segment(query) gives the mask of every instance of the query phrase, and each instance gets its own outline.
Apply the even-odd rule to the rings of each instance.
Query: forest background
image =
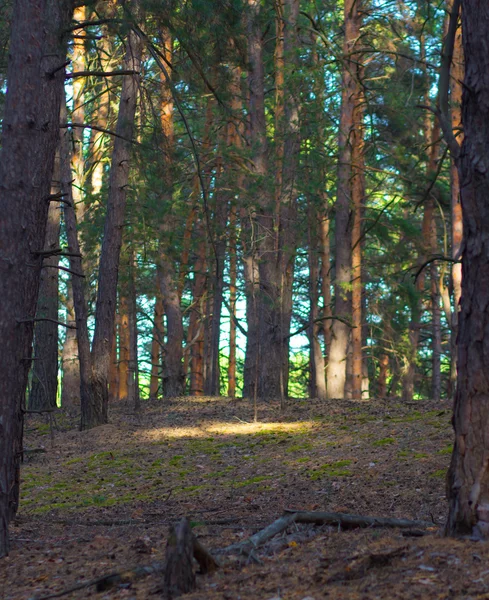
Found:
[[[459,254],[461,230],[457,177],[433,111],[437,104],[442,41],[448,25],[446,3],[395,0],[386,2],[250,2],[244,11],[241,2],[127,3],[100,2],[76,8],[67,77],[66,149],[59,162],[71,161],[72,190],[82,261],[71,258],[66,202],[50,204],[52,228],[46,235],[46,257],[37,316],[76,326],[72,281],[81,266],[89,338],[97,328],[97,282],[103,276],[104,224],[108,219],[108,197],[114,166],[111,156],[121,127],[131,132],[124,206],[117,209],[122,236],[113,342],[108,376],[111,401],[187,394],[272,397],[382,397],[402,394],[405,400],[426,396],[451,398],[455,371],[454,346],[460,290]],[[29,393],[30,409],[81,404],[76,330],[45,321],[36,323],[34,358]],[[451,83],[453,128],[458,133],[461,70],[460,41],[457,37]],[[119,104],[128,79],[137,87],[137,104],[130,115],[118,120]],[[147,42],[143,50],[130,35],[134,25]]]

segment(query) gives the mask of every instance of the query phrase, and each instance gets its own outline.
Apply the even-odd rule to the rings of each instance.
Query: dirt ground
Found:
[[[337,526],[294,525],[256,551],[253,559],[236,556],[220,556],[221,568],[215,575],[197,575],[197,590],[184,599],[296,599],[489,598],[489,545],[468,540],[447,540],[440,536],[446,514],[445,477],[451,450],[450,406],[423,401],[404,406],[397,400],[362,403],[291,400],[283,413],[275,403],[260,405],[256,424],[248,401],[184,397],[174,401],[144,403],[141,415],[136,417],[128,406],[118,405],[110,411],[110,424],[87,432],[76,431],[76,416],[59,412],[53,417],[30,415],[26,423],[26,454],[22,472],[22,505],[12,529],[12,552],[0,565],[0,600],[38,599],[112,572],[163,561],[169,526],[186,515],[203,545],[214,551],[249,537],[282,515],[284,509],[319,510],[422,520],[433,523],[424,537],[406,536],[398,529],[339,530]],[[158,572],[100,593],[92,586],[66,594],[63,598],[140,599],[163,597],[162,576]]]

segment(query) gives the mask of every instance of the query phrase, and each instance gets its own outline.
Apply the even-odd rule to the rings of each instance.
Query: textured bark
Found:
[[[176,278],[172,261],[162,252],[159,258],[159,262],[161,275],[160,280],[160,291],[163,299],[167,328],[167,341],[164,348],[163,373],[163,397],[168,398],[182,396],[184,392],[183,347],[184,334],[180,301],[176,284]]]
[[[351,268],[351,244],[352,234],[351,205],[352,156],[354,125],[354,113],[359,101],[359,79],[357,75],[358,58],[351,55],[359,42],[362,22],[361,2],[354,0],[346,0],[344,4],[344,14],[345,34],[343,50],[344,62],[342,77],[342,99],[338,147],[337,199],[335,206],[335,275],[334,288],[335,292],[334,307],[334,316],[341,318],[333,321],[331,329],[332,335],[327,371],[327,394],[330,399],[343,398],[345,394],[346,372],[346,363],[350,331],[349,322],[352,316],[351,295],[349,291],[352,277]]]
[[[324,356],[325,366],[327,365],[331,340],[332,317],[331,294],[331,276],[330,253],[330,221],[328,212],[327,197],[326,193],[322,193],[322,205],[326,209],[322,214],[319,220],[319,235],[321,246],[321,294],[323,302],[322,318],[323,317],[322,327],[324,339]]]
[[[4,109],[0,161],[0,329],[2,344],[0,355],[0,558],[9,552],[8,524],[18,508],[22,417],[21,410],[23,406],[31,353],[34,320],[41,270],[41,256],[37,253],[43,248],[48,212],[48,202],[59,129],[59,113],[64,82],[64,71],[60,66],[66,62],[66,39],[63,35],[72,14],[72,3],[68,1],[32,0],[16,0],[13,5],[7,76],[8,83]]]
[[[118,274],[125,210],[131,153],[131,141],[133,137],[136,107],[139,84],[139,74],[123,76],[120,104],[110,170],[106,217],[105,222],[98,277],[98,288],[96,308],[95,328],[92,349],[92,375],[90,384],[93,391],[91,395],[99,406],[96,411],[92,411],[89,403],[85,401],[82,393],[82,404],[81,425],[82,429],[87,429],[107,422],[108,386],[109,367],[116,308]],[[139,73],[142,53],[142,42],[132,29],[128,34],[126,54],[122,69]],[[137,11],[138,5],[134,1],[133,10]]]
[[[62,381],[62,386],[61,405],[65,408],[78,408],[80,404],[80,368],[78,356],[78,351],[77,334],[76,329],[67,329],[62,352],[62,370],[63,374]],[[67,315],[66,320],[67,324],[71,326],[76,326],[76,321],[73,294],[72,280],[70,276],[67,286],[66,311]]]
[[[32,372],[32,381],[28,404],[30,409],[37,410],[56,408],[58,379],[58,325],[53,322],[45,322],[41,321],[35,324],[34,339],[34,358]],[[45,318],[58,321],[58,256],[48,256],[43,259],[37,306],[36,318]],[[59,247],[60,219],[60,207],[58,203],[51,202],[49,207],[44,246],[44,251],[51,251]],[[58,164],[55,168],[51,190],[53,194],[59,193],[59,159]]]
[[[363,272],[362,265],[363,244],[362,235],[362,219],[365,202],[365,167],[363,130],[364,102],[364,95],[359,80],[356,104],[353,116],[351,196],[353,213],[352,234],[352,249],[351,253],[352,267],[352,330],[351,334],[352,370],[352,387],[351,395],[353,400],[362,400],[363,370],[364,366],[362,344],[363,340],[362,303],[362,292],[363,288],[362,279]],[[359,77],[364,78],[359,66],[357,73]]]
[[[454,408],[455,443],[447,483],[449,510],[446,532],[450,535],[474,534],[485,538],[489,537],[489,444],[487,434],[489,427],[489,340],[487,333],[489,325],[489,212],[487,200],[489,192],[489,40],[487,33],[489,26],[489,5],[484,2],[466,2],[462,3],[462,24],[465,67],[462,108],[464,138],[459,161],[463,223],[462,292],[458,339],[458,377]]]
[[[462,29],[458,26],[454,42],[453,61],[451,67],[450,90],[450,99],[451,123],[454,134],[461,145],[463,139],[461,106],[462,102],[462,84],[464,73],[464,61],[462,43]],[[457,370],[457,346],[458,324],[460,309],[460,302],[462,291],[462,266],[460,262],[452,265],[451,275],[453,294],[453,309],[451,321],[451,362],[450,385],[450,398],[454,397],[456,384]],[[451,229],[451,248],[452,258],[458,261],[461,257],[463,230],[462,208],[460,200],[460,184],[458,171],[455,161],[451,159],[450,173],[451,177],[451,214],[452,218]]]

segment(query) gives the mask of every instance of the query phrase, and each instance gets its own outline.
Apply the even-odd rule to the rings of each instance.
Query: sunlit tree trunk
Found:
[[[3,109],[0,167],[0,277],[0,338],[2,342],[0,358],[0,558],[9,552],[8,525],[17,511],[19,494],[19,465],[22,441],[22,412],[29,368],[36,306],[42,262],[41,250],[44,244],[51,182],[56,148],[59,136],[59,114],[64,82],[64,71],[60,66],[66,62],[66,31],[72,15],[73,2],[66,0],[56,2],[48,0],[16,0],[12,6],[6,92]]]
[[[365,170],[363,128],[364,102],[363,93],[360,80],[357,84],[359,87],[353,117],[352,152],[352,167],[351,196],[353,216],[352,233],[352,249],[351,253],[352,267],[352,330],[351,334],[352,370],[352,400],[362,400],[363,369],[364,365],[362,348],[363,336],[362,301],[362,293],[363,289],[362,278],[363,273],[362,264],[363,243],[362,234],[362,218],[365,201]],[[357,75],[361,76],[360,68]]]
[[[360,40],[362,20],[361,3],[357,0],[345,0],[344,9],[345,36],[343,45],[342,100],[339,132],[338,155],[337,196],[335,208],[335,243],[336,247],[335,260],[335,282],[334,318],[331,330],[332,334],[327,370],[327,398],[343,398],[345,394],[347,351],[350,335],[350,326],[352,311],[350,287],[352,278],[351,265],[351,250],[352,228],[351,210],[352,194],[351,188],[352,172],[352,152],[355,141],[353,136],[354,120],[354,113],[359,101],[358,59],[351,54]]]

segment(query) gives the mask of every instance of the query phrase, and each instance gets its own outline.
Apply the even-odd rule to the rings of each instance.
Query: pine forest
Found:
[[[481,598],[489,593],[486,565],[489,549],[474,542],[489,539],[489,313],[489,95],[489,6],[482,0],[6,0],[0,3],[0,558],[1,599],[186,597],[198,599]]]

